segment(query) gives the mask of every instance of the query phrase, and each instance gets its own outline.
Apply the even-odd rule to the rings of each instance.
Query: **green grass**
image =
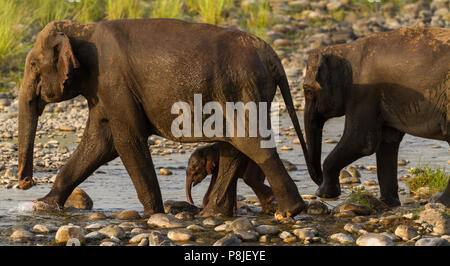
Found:
[[[76,9],[75,7],[76,12],[75,10],[74,20],[75,20],[81,23],[89,23],[98,21],[102,20],[105,16],[105,5],[104,0],[80,0],[80,2],[75,3]]]
[[[26,15],[26,7],[24,3],[20,1],[8,0],[0,0],[0,65],[5,66],[9,66],[13,62],[9,61],[15,57],[24,57],[27,50],[31,47],[31,43],[23,43],[27,37],[27,30],[32,21],[30,17]]]
[[[201,22],[217,25],[221,23],[222,17],[221,17],[225,2],[225,0],[198,0],[197,3],[197,9],[199,14],[201,18]]]
[[[106,19],[113,20],[113,19],[134,18],[138,18],[142,17],[143,13],[143,9],[141,7],[141,0],[107,0],[106,3],[106,8],[105,6],[107,16]]]
[[[40,27],[42,28],[50,22],[52,21],[61,20],[67,19],[72,17],[74,5],[68,1],[60,0],[32,0],[31,2],[33,10],[33,18],[38,21]]]
[[[244,6],[242,7],[244,14],[248,14],[248,18],[244,20],[244,24],[243,27],[248,31],[253,34],[265,40],[265,31],[271,23],[272,25],[271,21],[270,1],[268,0],[259,0],[258,2]]]
[[[365,206],[371,210],[372,211],[376,212],[380,212],[385,210],[389,208],[388,207],[371,193],[366,191],[360,191],[352,190],[348,197],[344,200],[344,203],[352,203],[361,205]]]
[[[410,168],[410,172],[412,176],[407,182],[407,184],[411,192],[417,193],[420,188],[427,187],[429,188],[429,195],[422,195],[425,196],[430,196],[437,192],[443,192],[447,185],[450,179],[450,175],[445,172],[445,169],[439,169],[441,168],[433,169],[428,166],[422,167],[414,167]]]
[[[182,5],[183,4],[181,0],[169,0],[171,1],[163,0],[155,0],[157,1],[153,1],[153,6],[151,12],[151,17],[158,18],[180,18],[183,12]]]

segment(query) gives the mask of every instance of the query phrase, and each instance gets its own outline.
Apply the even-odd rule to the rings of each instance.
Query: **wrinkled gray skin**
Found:
[[[19,169],[18,176],[21,188],[28,188],[33,185],[33,147],[38,119],[47,103],[60,102],[82,94],[88,101],[89,116],[82,140],[73,155],[57,174],[56,180],[50,192],[38,201],[37,207],[48,207],[61,208],[71,192],[100,166],[120,156],[132,180],[146,215],[164,211],[160,189],[147,142],[148,137],[153,134],[180,142],[220,142],[221,154],[218,179],[212,191],[211,199],[203,211],[204,216],[219,214],[232,216],[236,193],[236,177],[242,169],[242,159],[244,155],[252,159],[264,171],[279,203],[278,215],[289,216],[299,213],[305,206],[293,181],[286,171],[275,149],[264,149],[260,147],[261,137],[174,137],[171,131],[172,121],[180,115],[170,113],[174,103],[181,101],[189,104],[192,113],[194,94],[201,94],[203,103],[214,101],[219,102],[225,111],[225,102],[271,102],[278,84],[284,98],[296,130],[303,142],[300,126],[294,110],[287,80],[281,62],[271,47],[261,40],[249,34],[236,30],[169,19],[141,19],[137,20],[116,20],[84,25],[68,21],[51,22],[38,34],[36,43],[26,58],[25,71],[19,98]]]
[[[306,137],[310,159],[309,172],[314,181],[320,186],[316,193],[319,197],[333,198],[341,194],[338,176],[341,169],[362,157],[376,153],[377,171],[380,188],[381,200],[391,206],[399,206],[397,171],[398,147],[405,133],[416,136],[450,142],[450,30],[430,27],[411,27],[403,29],[371,35],[347,44],[326,47],[313,51],[309,56],[304,87],[306,102],[304,117]],[[345,130],[339,142],[323,163],[323,174],[321,167],[321,153],[322,131],[324,124],[329,118],[345,115]],[[450,205],[450,191],[449,186],[438,200],[448,206]]]

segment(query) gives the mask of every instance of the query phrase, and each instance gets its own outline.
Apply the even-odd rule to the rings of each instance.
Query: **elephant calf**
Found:
[[[210,145],[204,147],[198,148],[191,154],[186,172],[186,195],[189,203],[194,204],[191,194],[191,188],[201,182],[207,175],[212,175],[210,184],[202,202],[202,207],[206,206],[209,200],[212,189],[217,180],[220,152],[220,145],[218,143]],[[264,184],[265,176],[261,169],[252,161],[247,158],[247,165],[242,175],[240,176],[248,186],[250,186],[260,201],[263,211],[268,211],[271,203],[274,199],[273,193],[270,187]]]
[[[313,180],[320,186],[316,193],[320,197],[330,198],[340,196],[339,170],[362,157],[376,153],[377,172],[380,188],[381,200],[391,206],[400,206],[398,194],[397,163],[399,145],[405,133],[421,137],[450,142],[450,29],[431,27],[408,27],[387,32],[372,34],[350,43],[325,47],[316,50],[311,53],[308,60],[304,88],[306,103],[304,115],[305,129],[310,162],[308,169]],[[323,174],[321,167],[321,153],[322,131],[325,121],[345,114],[345,127],[343,135],[337,145],[323,162]],[[449,185],[438,200],[450,207],[450,190]]]

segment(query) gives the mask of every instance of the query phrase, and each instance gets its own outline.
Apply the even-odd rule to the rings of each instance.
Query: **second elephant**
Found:
[[[399,145],[405,133],[426,138],[450,142],[450,29],[427,27],[410,27],[402,29],[370,35],[350,43],[326,47],[313,51],[309,56],[304,86],[306,103],[304,117],[308,151],[311,159],[308,169],[313,180],[320,186],[316,194],[321,197],[330,198],[339,196],[341,191],[338,176],[341,169],[359,158],[376,153],[377,172],[380,188],[381,200],[391,206],[400,206],[398,194],[397,164]],[[323,174],[321,166],[321,153],[322,131],[324,124],[328,119],[345,115],[345,126],[343,135],[337,145],[323,162]],[[450,207],[450,190],[448,186],[438,201]]]

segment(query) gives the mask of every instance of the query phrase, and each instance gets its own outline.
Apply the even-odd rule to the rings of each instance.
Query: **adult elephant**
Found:
[[[123,162],[132,180],[146,215],[164,211],[160,190],[147,142],[148,136],[155,134],[179,142],[221,142],[219,176],[213,189],[211,199],[203,211],[204,216],[216,214],[232,215],[236,194],[237,174],[241,171],[244,154],[257,163],[266,175],[279,203],[278,215],[287,216],[298,214],[305,206],[293,181],[284,168],[275,148],[260,148],[261,137],[236,137],[174,136],[171,129],[172,123],[180,114],[171,114],[176,102],[186,102],[192,111],[197,109],[193,102],[194,94],[201,94],[203,102],[217,102],[225,109],[226,102],[266,102],[270,104],[279,85],[298,135],[302,137],[301,130],[294,110],[287,80],[281,62],[271,47],[261,40],[245,32],[208,25],[168,19],[141,19],[108,21],[86,25],[67,21],[51,22],[38,34],[36,43],[26,58],[25,71],[19,98],[19,169],[18,176],[22,189],[32,185],[33,147],[38,119],[47,103],[64,101],[81,94],[88,100],[89,116],[81,142],[72,156],[58,173],[54,185],[46,196],[38,200],[51,207],[62,207],[74,188],[82,182],[98,167],[119,156]]]
[[[381,200],[391,206],[400,206],[398,194],[397,163],[399,145],[405,133],[421,137],[450,142],[450,29],[427,27],[408,27],[402,29],[373,34],[350,43],[326,47],[315,50],[309,56],[304,87],[306,102],[304,117],[308,151],[310,156],[309,172],[312,178],[319,186],[316,194],[325,198],[333,198],[341,194],[338,176],[341,169],[359,158],[376,153],[377,172],[380,188]],[[323,162],[323,173],[321,167],[321,153],[322,131],[325,121],[345,114],[345,127],[343,135],[337,145]],[[450,206],[450,189],[448,185],[439,201]]]

